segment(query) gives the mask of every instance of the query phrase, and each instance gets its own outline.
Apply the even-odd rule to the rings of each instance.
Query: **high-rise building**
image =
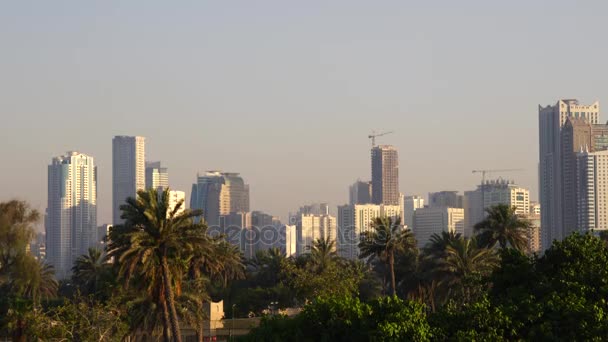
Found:
[[[220,216],[220,231],[215,225],[210,228],[212,234],[218,232],[226,236],[227,241],[240,248],[241,251],[246,258],[252,258],[255,254],[255,242],[256,238],[255,233],[252,229],[252,217],[250,212],[233,212]]]
[[[411,196],[405,196],[404,201],[403,215],[404,219],[403,222],[405,226],[411,229],[414,229],[414,219],[415,211],[420,208],[423,208],[425,203],[424,199],[418,195]]]
[[[439,192],[435,192],[429,193],[429,199],[428,206],[432,208],[439,207],[463,208],[463,195],[458,194],[458,191],[441,191]]]
[[[249,212],[249,187],[237,173],[225,173],[218,171],[209,171],[203,176],[197,176],[197,183],[193,184],[190,202],[190,209],[199,209],[203,211],[203,216],[207,223],[211,226],[220,224],[219,219],[221,215],[227,215],[231,213],[245,212]]]
[[[137,191],[145,189],[146,182],[145,173],[145,138],[138,136],[115,136],[113,139],[113,162],[112,166],[113,170],[112,176],[113,188],[113,224],[117,224],[122,223],[120,206],[124,204],[127,198],[136,198]]]
[[[479,185],[477,189],[473,191],[466,191],[464,203],[465,217],[465,227],[464,232],[465,236],[469,237],[473,235],[474,225],[483,220],[486,216],[486,209],[499,204],[506,204],[516,208],[516,214],[521,215],[528,215],[530,212],[530,205],[529,190],[518,186],[512,182],[500,179],[487,181],[484,185]]]
[[[146,189],[155,189],[159,191],[169,188],[169,178],[168,169],[162,166],[160,161],[155,162],[146,162],[145,176],[146,182]]]
[[[254,248],[256,252],[262,250],[264,250],[275,247],[285,247],[283,243],[278,243],[279,240],[284,237],[281,234],[281,229],[283,225],[278,217],[259,211],[251,212],[252,229],[255,236],[255,243]]]
[[[372,148],[371,152],[372,186],[372,204],[399,205],[399,174],[398,151],[394,146],[388,145],[380,145]]]
[[[538,215],[540,219],[541,212],[541,208],[540,203],[536,202],[531,202],[530,207],[530,214],[533,215]]]
[[[576,100],[572,99],[560,100],[554,105],[549,105],[545,107],[539,106],[539,171],[540,203],[542,207],[541,215],[542,237],[542,247],[547,248],[551,245],[553,240],[562,240],[571,228],[564,228],[564,211],[571,226],[573,216],[571,199],[574,192],[571,187],[564,188],[563,168],[565,167],[572,172],[573,166],[573,159],[564,165],[563,150],[575,153],[574,146],[570,146],[574,150],[566,149],[562,141],[562,130],[568,118],[584,120],[593,125],[597,124],[599,119],[599,102],[588,105],[582,105]],[[566,195],[570,200],[565,200]]]
[[[541,241],[541,222],[540,213],[536,214],[532,212],[526,218],[531,222],[531,226],[528,228],[527,235],[527,241],[528,239],[527,247],[529,252],[534,253],[540,253],[542,248]]]
[[[434,234],[441,234],[441,232],[450,232],[464,234],[464,220],[465,216],[464,209],[460,208],[438,207],[416,209],[415,218],[414,229],[413,231],[419,248],[423,248],[430,240],[431,236]]]
[[[55,267],[57,278],[63,279],[69,276],[73,263],[77,257],[87,253],[88,247],[96,245],[97,211],[97,171],[93,157],[77,152],[69,152],[65,155],[54,158],[48,168],[48,202],[46,224],[46,245],[47,261]]]
[[[337,243],[338,253],[341,257],[347,258],[353,260],[358,259],[359,254],[359,250],[358,246],[362,233],[371,230],[373,220],[378,217],[388,217],[395,219],[400,218],[402,208],[398,205],[386,205],[365,204],[361,205],[344,205],[338,207]]]
[[[371,182],[358,180],[350,186],[349,191],[349,204],[353,205],[356,204],[367,204],[371,203]]]
[[[311,214],[302,214],[300,220],[296,226],[297,236],[296,253],[298,256],[309,253],[314,243],[318,239],[324,240],[327,239],[336,243],[336,217],[326,214],[319,215]]]
[[[296,256],[297,244],[297,234],[295,225],[282,225],[280,231],[280,235],[283,240],[279,240],[279,248],[285,253],[286,257]]]
[[[576,194],[577,204],[577,228],[584,231],[595,230],[608,230],[608,150],[593,152],[586,150],[578,153],[577,160],[577,179],[579,183]]]

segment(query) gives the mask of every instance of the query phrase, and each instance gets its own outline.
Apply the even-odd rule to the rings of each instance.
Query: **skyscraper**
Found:
[[[203,216],[207,223],[211,226],[220,224],[219,219],[221,215],[227,215],[231,213],[249,212],[249,187],[239,175],[238,173],[225,173],[218,171],[209,171],[203,176],[197,176],[197,182],[193,184],[190,202],[190,209],[199,209],[203,211]]]
[[[167,167],[162,167],[161,162],[157,161],[158,162],[146,162],[145,178],[146,180],[146,189],[156,189],[160,191],[169,188],[169,176]]]
[[[349,204],[353,205],[354,204],[366,204],[371,203],[371,182],[358,180],[350,186],[349,191]]]
[[[450,232],[464,235],[464,209],[459,208],[440,207],[426,208],[421,208],[416,211],[415,218],[414,229],[413,231],[419,248],[423,248],[430,240],[431,236],[434,234],[441,234],[441,232]]]
[[[93,157],[77,152],[69,152],[65,155],[54,158],[48,168],[48,203],[46,223],[46,250],[48,262],[55,267],[58,278],[62,279],[69,276],[73,263],[78,256],[85,254],[90,246],[95,246],[97,242],[97,171]]]
[[[404,217],[403,223],[409,228],[412,229],[414,228],[414,219],[415,211],[420,208],[424,208],[424,200],[421,196],[417,195],[407,196],[404,199],[403,217]]]
[[[347,258],[355,261],[359,255],[359,250],[358,243],[360,242],[361,234],[372,229],[372,223],[375,218],[383,216],[389,217],[394,220],[400,217],[402,208],[397,205],[385,205],[364,204],[360,205],[344,205],[338,207],[337,241],[338,253],[341,257]]]
[[[326,214],[317,215],[313,214],[302,214],[300,220],[296,226],[297,241],[296,248],[296,252],[298,256],[310,252],[314,242],[318,239],[322,240],[327,239],[336,243],[336,217]]]
[[[568,118],[582,119],[591,124],[597,124],[599,117],[599,102],[588,105],[582,105],[576,100],[572,99],[560,100],[554,105],[549,105],[545,107],[539,106],[539,181],[541,210],[542,244],[543,248],[550,246],[553,240],[562,240],[566,234],[564,227],[563,213],[565,208],[564,197],[563,159],[562,130]]]
[[[380,145],[372,148],[371,153],[372,185],[372,204],[399,205],[399,176],[398,153],[395,147],[388,145]]]
[[[473,191],[465,191],[464,214],[465,223],[464,234],[468,237],[472,236],[474,232],[474,225],[483,220],[486,216],[485,210],[493,206],[500,204],[506,204],[512,207],[516,207],[516,214],[524,216],[530,214],[530,201],[529,190],[519,186],[510,181],[499,179],[494,180],[488,180],[483,186],[479,185],[477,189]]]
[[[458,194],[458,191],[441,191],[439,192],[433,192],[428,194],[429,201],[428,205],[432,208],[437,207],[463,208],[463,195]]]
[[[584,231],[595,230],[608,230],[608,150],[593,152],[589,152],[588,149],[578,153],[577,158],[577,178],[579,185],[577,188],[577,228]]]
[[[145,138],[138,136],[115,136],[113,139],[113,162],[112,166],[113,170],[112,176],[113,188],[113,224],[118,224],[122,223],[120,207],[128,197],[136,197],[137,191],[145,189],[146,182],[145,175]]]

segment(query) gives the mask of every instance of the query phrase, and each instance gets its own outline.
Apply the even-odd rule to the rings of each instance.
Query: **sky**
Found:
[[[392,130],[396,132],[378,139],[378,143],[396,145],[400,154],[400,189],[406,195],[445,190],[473,190],[481,178],[472,169],[521,168],[525,170],[501,175],[530,189],[532,198],[537,198],[538,128],[538,105],[554,104],[559,98],[577,98],[584,103],[606,103],[608,3],[603,1],[315,1],[0,1],[0,172],[0,201],[16,198],[29,201],[34,208],[45,211],[47,193],[47,167],[52,158],[73,149],[94,156],[98,169],[98,223],[111,221],[111,143],[113,135],[141,135],[147,138],[147,160],[160,160],[169,168],[171,188],[189,193],[198,172],[214,169],[240,173],[250,186],[252,208],[283,217],[305,203],[323,201],[335,206],[348,201],[348,186],[357,179],[370,179],[370,131]]]

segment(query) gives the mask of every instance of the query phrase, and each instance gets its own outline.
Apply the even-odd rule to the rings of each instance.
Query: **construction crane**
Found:
[[[473,170],[472,173],[481,173],[482,175],[482,179],[481,184],[483,185],[485,182],[486,178],[486,174],[496,173],[501,172],[508,172],[523,171],[523,169],[495,169],[491,170]]]
[[[395,132],[393,131],[389,131],[376,134],[375,131],[371,131],[373,132],[367,137],[372,140],[371,141],[372,147],[374,147],[376,146],[375,141],[376,137],[387,135]]]
[[[523,169],[489,169],[491,170],[485,169],[482,169],[478,170],[473,170],[472,173],[480,173],[482,174],[481,187],[481,207],[482,211],[484,210],[485,206],[485,186],[484,186],[486,179],[486,174],[496,173],[501,172],[508,172],[523,171]]]

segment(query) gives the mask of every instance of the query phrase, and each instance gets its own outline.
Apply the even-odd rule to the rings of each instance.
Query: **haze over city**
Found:
[[[289,3],[277,1],[205,4],[197,2],[164,3],[159,1],[86,3],[71,1],[37,2],[23,1],[0,4],[0,74],[0,110],[2,114],[0,200],[22,198],[44,213],[47,193],[47,166],[52,158],[72,149],[93,156],[98,169],[98,223],[112,221],[112,136],[117,135],[145,135],[147,160],[161,160],[169,170],[171,187],[189,193],[198,172],[214,169],[240,173],[250,186],[251,208],[286,218],[288,212],[312,201],[329,202],[333,208],[348,201],[348,186],[358,179],[370,180],[370,131],[395,130],[377,142],[391,144],[400,151],[400,191],[407,195],[443,190],[473,190],[481,178],[470,170],[484,168],[524,168],[522,172],[503,175],[530,189],[532,199],[537,199],[538,157],[538,105],[554,104],[560,98],[578,98],[582,103],[606,102],[605,78],[608,49],[603,35],[608,25],[603,18],[608,6],[602,2],[571,3],[564,1],[489,3],[481,1],[446,2],[442,4],[350,1]]]

